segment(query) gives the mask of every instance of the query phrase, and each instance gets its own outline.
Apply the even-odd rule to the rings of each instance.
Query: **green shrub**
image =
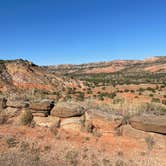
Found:
[[[149,94],[150,97],[153,97],[153,94]]]
[[[129,92],[129,90],[127,89],[125,89],[124,92]]]
[[[116,96],[116,93],[114,92],[106,95],[108,96],[108,97],[112,99]]]
[[[85,95],[83,92],[78,92],[77,100],[82,101],[84,101]]]
[[[166,99],[162,100],[162,104],[166,105],[166,100],[164,100]]]
[[[151,102],[153,102],[160,103],[160,99],[158,98],[152,98]]]

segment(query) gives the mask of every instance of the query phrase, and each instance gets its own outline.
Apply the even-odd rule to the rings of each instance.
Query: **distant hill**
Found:
[[[76,91],[79,95],[83,93],[83,89],[87,89],[88,86],[94,87],[99,86],[113,86],[127,84],[140,84],[144,83],[149,84],[166,84],[166,55],[161,57],[154,57],[143,60],[116,60],[109,62],[105,62],[93,63],[77,65],[70,65],[72,64],[53,66],[38,66],[28,61],[20,59],[14,60],[10,60],[6,61],[4,60],[0,60],[0,94],[8,94],[8,95],[17,93],[20,94],[34,96],[36,93],[36,97],[44,95],[55,96],[60,96],[63,98],[68,97],[72,97],[68,94],[75,93],[72,91]]]
[[[136,84],[141,83],[165,83],[166,81],[166,56],[160,56],[158,57],[153,57],[142,60],[116,60],[109,62],[105,62],[93,63],[77,65],[67,65],[49,66],[45,67],[47,71],[47,72],[55,74],[59,76],[64,76],[71,77],[77,79],[93,82],[97,85],[98,83],[113,84],[128,84],[132,83]]]
[[[126,70],[131,71],[135,70],[138,71],[157,72],[166,72],[166,56],[161,56],[157,57],[153,57],[142,60],[116,60],[108,62],[91,63],[76,65],[68,64],[53,66],[47,66],[48,71],[49,71],[56,74],[61,75],[71,74],[75,75],[80,74],[87,74],[106,73],[114,73],[120,71]]]

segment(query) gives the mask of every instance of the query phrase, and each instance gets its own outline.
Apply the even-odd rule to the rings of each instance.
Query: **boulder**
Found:
[[[49,100],[45,100],[47,99],[43,100],[37,103],[32,103],[31,102],[30,107],[32,110],[41,111],[50,111],[54,106],[54,102]]]
[[[139,130],[136,129],[131,127],[131,125],[123,125],[125,126],[121,126],[119,129],[122,136],[124,136],[136,139],[139,140],[137,139],[144,140],[145,142],[146,138],[151,137],[152,137],[155,143],[155,145],[159,146],[157,147],[163,147],[161,148],[165,147],[166,143],[166,140],[165,135],[163,135],[151,132],[146,132]]]
[[[25,108],[29,107],[29,102],[28,101],[18,100],[8,100],[6,104],[7,104],[7,107],[18,108]]]
[[[49,128],[53,126],[57,126],[57,128],[60,124],[60,118],[54,117],[48,116],[50,117],[34,117],[35,124],[39,126],[45,127],[49,127]]]
[[[55,106],[54,107],[51,111],[51,115],[54,116],[62,118],[74,117],[83,115],[85,113],[84,108],[79,105],[76,103],[69,103],[61,102],[59,103]]]
[[[162,134],[166,134],[166,116],[158,116],[152,115],[149,115],[145,116],[136,116],[129,119],[129,122],[133,128],[148,132],[153,132]]]
[[[148,133],[140,130],[138,130],[134,128],[133,128],[129,125],[124,125],[122,126],[118,129],[123,137],[124,136],[125,136],[137,139],[145,139],[148,135]]]
[[[82,129],[83,125],[82,117],[73,117],[71,118],[67,118],[63,119],[60,125],[61,127],[62,128],[66,130],[79,131]]]

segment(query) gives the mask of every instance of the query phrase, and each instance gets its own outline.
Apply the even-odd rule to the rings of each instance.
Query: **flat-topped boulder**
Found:
[[[8,106],[6,107],[19,108],[25,108],[29,107],[29,102],[28,101],[20,100],[8,100],[6,104]]]
[[[59,102],[51,111],[51,115],[54,116],[62,118],[66,118],[71,117],[80,116],[84,114],[85,112],[84,108],[78,104],[74,102]]]
[[[45,99],[39,102],[31,103],[30,105],[30,109],[40,111],[50,111],[54,106],[54,101]]]
[[[166,134],[166,116],[159,116],[151,115],[147,115],[145,116],[135,116],[129,119],[129,122],[130,124],[133,128],[148,132],[153,132],[162,134]]]

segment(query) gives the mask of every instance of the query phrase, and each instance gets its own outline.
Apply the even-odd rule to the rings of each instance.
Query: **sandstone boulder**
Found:
[[[85,113],[84,108],[79,105],[76,103],[69,103],[61,102],[59,103],[55,106],[54,107],[51,111],[51,115],[54,116],[62,118],[74,117],[83,115]]]
[[[66,130],[79,131],[80,131],[83,126],[83,124],[82,117],[74,117],[70,118],[67,118],[63,119],[60,126],[62,126],[60,127]]]
[[[118,130],[120,130],[121,135],[124,136],[136,139],[139,140],[137,139],[144,140],[145,142],[146,138],[151,137],[152,137],[154,141],[156,146],[161,147],[165,147],[166,143],[166,140],[165,135],[163,135],[151,132],[146,132],[139,130],[136,129],[131,127],[131,125],[123,125],[125,126],[121,126]]]
[[[58,126],[57,127],[60,125],[60,118],[50,116],[48,117],[34,117],[35,124],[39,126],[46,127]]]
[[[129,122],[133,128],[148,132],[153,132],[162,134],[166,134],[166,116],[158,116],[152,115],[149,115],[145,116],[136,116],[129,119]]]
[[[125,136],[137,139],[145,139],[148,135],[148,133],[140,130],[138,130],[134,128],[133,128],[129,125],[126,125],[122,126],[118,129],[122,136]]]
[[[18,100],[8,100],[6,104],[7,104],[7,107],[18,108],[25,108],[29,107],[29,102],[28,101]]]
[[[50,111],[54,106],[54,102],[49,100],[45,100],[47,99],[43,100],[39,102],[35,103],[31,103],[30,106],[30,107],[32,110],[36,110],[39,111],[37,110],[42,111]]]
[[[46,117],[51,114],[50,113],[50,112],[54,105],[54,102],[50,100],[44,99],[46,100],[43,100],[37,103],[31,103],[30,106],[31,111],[34,117]]]

